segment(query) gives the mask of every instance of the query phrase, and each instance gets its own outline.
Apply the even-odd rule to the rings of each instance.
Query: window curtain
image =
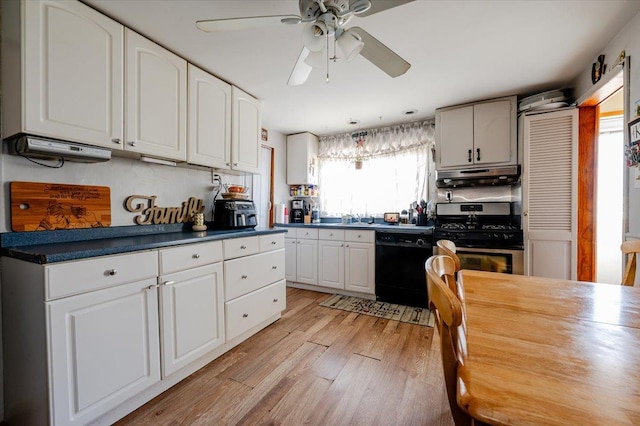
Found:
[[[435,181],[430,177],[434,170],[433,155],[435,130],[433,121],[426,121],[320,137],[319,142],[319,183],[321,216],[340,216],[344,214],[379,217],[385,212],[407,210],[413,201],[427,200],[435,195],[435,188],[428,183]],[[362,161],[361,169],[356,168],[356,161]]]

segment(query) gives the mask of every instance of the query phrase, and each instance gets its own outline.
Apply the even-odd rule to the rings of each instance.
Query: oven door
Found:
[[[466,269],[505,273],[524,275],[524,250],[493,249],[483,248],[470,248],[457,246],[456,253],[460,259],[461,269]]]

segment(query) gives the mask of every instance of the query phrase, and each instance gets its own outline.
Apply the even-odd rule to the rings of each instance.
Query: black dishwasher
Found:
[[[424,265],[426,260],[433,254],[432,242],[433,234],[432,228],[414,228],[403,233],[400,229],[388,230],[376,230],[375,285],[376,299],[380,301],[416,307],[427,307],[429,301],[427,291]]]

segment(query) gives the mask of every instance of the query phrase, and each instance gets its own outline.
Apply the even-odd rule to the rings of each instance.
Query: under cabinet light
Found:
[[[171,166],[175,167],[177,162],[173,161],[165,160],[161,159],[153,158],[154,157],[140,156],[140,161],[157,164]]]

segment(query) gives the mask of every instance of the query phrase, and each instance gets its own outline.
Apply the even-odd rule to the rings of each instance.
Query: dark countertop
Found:
[[[5,233],[0,236],[0,255],[16,258],[41,264],[83,259],[93,257],[155,249],[179,245],[234,238],[287,232],[283,229],[274,229],[261,228],[241,230],[211,230],[196,232],[181,226],[128,226],[122,227],[86,230],[42,231]]]
[[[398,225],[391,225],[383,223],[377,223],[369,224],[365,222],[359,223],[343,224],[340,222],[321,222],[319,223],[304,224],[300,223],[276,224],[273,225],[279,228],[285,228],[289,227],[294,228],[319,228],[344,229],[365,230],[400,233],[433,233],[433,226]]]

